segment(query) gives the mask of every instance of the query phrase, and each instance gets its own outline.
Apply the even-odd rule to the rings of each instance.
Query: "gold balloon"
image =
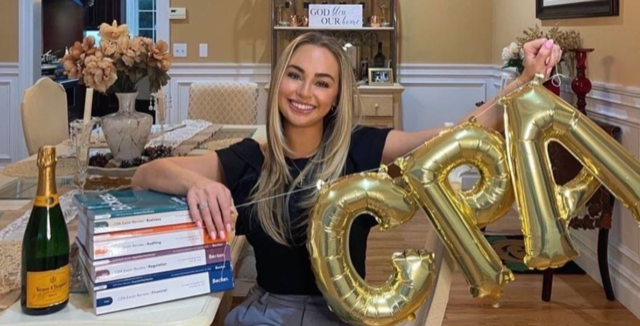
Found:
[[[513,191],[507,162],[504,141],[497,132],[483,127],[474,122],[469,122],[445,131],[396,163],[401,169],[406,182],[410,184],[415,197],[429,217],[449,252],[457,262],[471,288],[471,292],[474,297],[489,297],[497,301],[501,298],[503,285],[512,281],[514,277],[510,270],[504,266],[483,235],[479,228],[496,220],[508,212],[514,200]],[[449,182],[449,174],[455,168],[464,164],[474,165],[480,172],[481,178],[474,188],[465,192],[454,191]]]
[[[434,255],[423,251],[407,250],[403,253],[395,253],[392,258],[394,272],[385,285],[378,287],[369,286],[357,273],[349,257],[348,242],[348,234],[353,220],[361,214],[367,212],[375,216],[383,230],[391,229],[411,219],[418,207],[407,191],[394,183],[390,177],[383,173],[362,173],[342,178],[320,189],[318,199],[311,213],[307,245],[318,285],[333,312],[347,323],[357,325],[389,325],[414,317],[413,313],[426,300],[434,281],[433,266]]]
[[[602,182],[632,213],[640,223],[640,162],[634,158],[617,142],[592,121],[541,85],[541,76],[537,76],[534,81],[501,99],[500,103],[505,106],[505,121],[509,160],[525,238],[525,264],[532,268],[542,269],[560,267],[578,255],[567,229],[570,218],[582,207]],[[576,178],[564,186],[559,186],[554,182],[546,145],[552,141],[556,141],[568,149],[585,167]]]

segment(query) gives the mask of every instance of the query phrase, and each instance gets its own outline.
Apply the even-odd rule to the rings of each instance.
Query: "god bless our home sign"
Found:
[[[357,27],[359,28],[363,26],[362,5],[312,5],[309,6],[309,27],[314,28],[339,28],[350,27],[352,28]]]

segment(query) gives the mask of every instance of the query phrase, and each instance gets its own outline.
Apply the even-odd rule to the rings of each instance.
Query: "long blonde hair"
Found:
[[[360,103],[355,79],[351,68],[343,49],[335,39],[316,32],[300,35],[288,45],[279,59],[272,74],[268,101],[267,124],[267,143],[261,146],[265,158],[262,167],[260,177],[252,192],[251,201],[258,201],[254,207],[256,215],[264,231],[278,243],[288,246],[292,245],[293,237],[292,230],[306,223],[306,219],[301,221],[299,225],[292,225],[288,211],[290,195],[273,197],[274,196],[292,191],[296,185],[305,180],[312,182],[319,179],[327,181],[337,179],[344,170],[353,129],[360,117]],[[339,63],[340,79],[337,105],[324,119],[324,130],[321,143],[316,153],[308,162],[298,177],[294,179],[290,173],[285,158],[285,153],[290,152],[283,129],[282,117],[278,105],[278,90],[293,52],[301,46],[309,44],[322,47],[330,51]],[[304,199],[298,204],[307,211],[313,204],[318,192],[314,190],[304,194]],[[309,186],[308,182],[301,187]]]

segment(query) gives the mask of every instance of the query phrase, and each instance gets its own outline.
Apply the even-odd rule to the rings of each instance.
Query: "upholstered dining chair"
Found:
[[[258,96],[259,93],[257,84],[249,82],[225,81],[223,82],[209,82],[195,83],[191,84],[189,92],[189,99],[188,118],[205,120],[217,124],[257,124],[257,118]]]
[[[36,82],[33,86],[25,90],[23,100],[21,104],[21,114],[23,131],[29,155],[35,154],[41,146],[48,145],[56,145],[69,138],[68,117],[67,98],[63,86],[44,76]]]

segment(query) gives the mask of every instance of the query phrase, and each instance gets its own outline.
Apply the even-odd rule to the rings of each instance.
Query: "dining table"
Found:
[[[0,304],[15,301],[0,311],[0,325],[44,325],[48,326],[97,325],[201,325],[211,325],[222,302],[225,292],[221,292],[137,308],[98,316],[93,311],[92,303],[87,293],[71,293],[68,305],[57,313],[45,316],[31,316],[22,314],[18,295],[19,289],[11,292],[14,296],[9,298],[0,296]],[[0,169],[0,241],[7,239],[21,239],[20,227],[14,227],[21,219],[24,224],[37,188],[37,177],[19,177],[3,175]],[[217,143],[228,145],[243,138],[252,138],[259,141],[266,139],[266,129],[264,125],[221,125],[212,136],[200,142],[185,155],[204,155],[214,149],[211,145]],[[231,264],[235,266],[245,241],[243,236],[231,236],[229,241],[231,246]],[[73,176],[66,175],[56,178],[59,194],[74,188]],[[70,156],[69,141],[64,141],[56,146],[58,156]],[[72,225],[78,221],[74,218],[66,216],[70,234],[76,229]],[[29,164],[37,158],[33,155],[16,163]]]
[[[94,314],[91,300],[87,293],[71,293],[67,307],[57,313],[45,316],[29,316],[22,313],[19,301],[19,295],[9,298],[0,291],[0,325],[55,326],[95,325],[116,326],[130,325],[135,326],[168,325],[177,326],[186,325],[203,326],[220,324],[231,301],[230,297],[233,291],[221,292],[184,299],[101,315]],[[407,326],[436,326],[442,324],[449,297],[451,282],[455,264],[444,248],[433,228],[424,237],[425,244],[424,249],[434,253],[437,258],[434,266],[436,277],[431,293],[426,301],[415,313],[415,319],[401,324]],[[23,225],[28,218],[28,210],[31,208],[37,185],[37,176],[23,177],[7,176],[0,171],[0,242],[9,238],[20,239],[20,226],[16,227],[21,218]],[[203,155],[219,148],[227,146],[244,138],[252,138],[258,141],[266,141],[266,127],[262,125],[221,125],[216,131],[183,155]],[[246,242],[245,237],[232,235],[229,239],[231,250],[231,264],[235,267],[239,260],[242,249]],[[57,176],[58,190],[59,194],[76,188],[72,175]],[[58,156],[65,157],[73,154],[67,141],[56,145]],[[67,220],[70,236],[75,232],[77,219],[72,218]],[[33,155],[16,163],[26,164],[37,158]],[[62,204],[65,196],[61,195]],[[11,304],[4,306],[8,300]],[[454,184],[460,184],[458,179]]]

